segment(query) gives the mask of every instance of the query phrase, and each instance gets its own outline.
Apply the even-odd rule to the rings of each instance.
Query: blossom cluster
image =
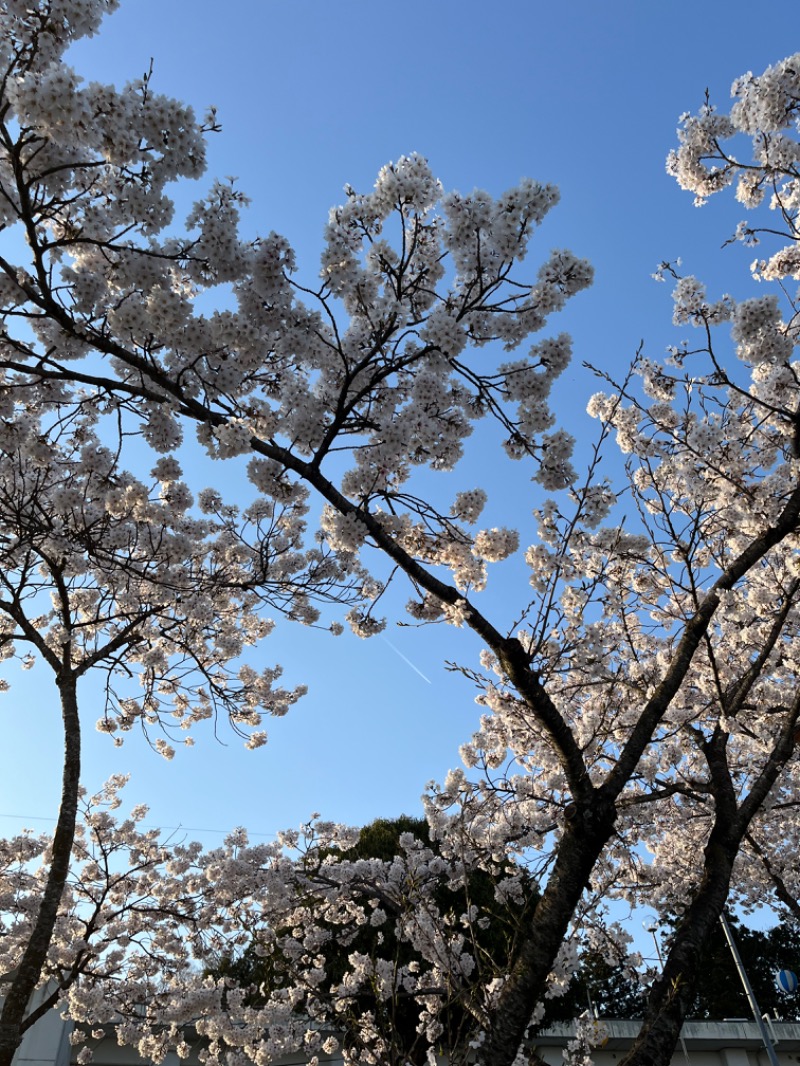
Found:
[[[3,101],[20,128],[19,170],[9,157],[0,159],[0,178],[6,222],[24,225],[70,319],[31,315],[37,348],[89,366],[96,352],[138,396],[139,432],[154,450],[167,455],[184,445],[185,416],[200,403],[208,417],[194,418],[200,443],[213,458],[223,460],[258,452],[249,473],[260,492],[278,491],[286,482],[286,457],[319,465],[346,445],[354,463],[339,481],[350,505],[370,509],[389,501],[394,513],[414,511],[402,490],[417,466],[449,471],[459,462],[476,418],[492,416],[505,433],[508,455],[533,459],[537,481],[553,490],[573,481],[571,436],[554,427],[548,394],[571,357],[566,334],[532,344],[527,354],[497,366],[478,351],[494,341],[517,350],[592,279],[591,266],[566,250],[553,251],[527,278],[519,274],[536,229],[559,200],[556,188],[526,179],[504,193],[445,193],[424,157],[409,154],[382,168],[371,192],[346,191],[346,201],[330,211],[317,288],[298,283],[295,255],[286,239],[274,233],[248,240],[239,235],[246,196],[232,181],[216,181],[189,213],[184,236],[176,237],[169,182],[203,173],[205,123],[188,107],[155,93],[152,74],[121,88],[83,82],[62,56],[72,37],[93,32],[108,3],[86,1],[74,19],[69,4],[47,0],[48,18],[65,21],[62,48],[45,47],[33,15],[10,16]],[[10,263],[1,274],[6,307],[41,301],[42,271]],[[231,286],[234,306],[206,315],[195,297],[223,282]],[[327,511],[321,525],[332,554],[358,554],[358,537],[333,530]],[[446,566],[447,540],[464,538],[451,521],[440,520],[436,539]],[[18,180],[37,191],[20,201]],[[349,507],[339,516],[346,527]]]
[[[126,818],[118,815],[127,778],[117,775],[94,796],[83,793],[71,871],[42,981],[66,1015],[74,1024],[71,1039],[83,1064],[91,1061],[94,1044],[112,1027],[119,1042],[158,1063],[172,1050],[182,1059],[194,1050],[209,1065],[227,1063],[231,1054],[263,1066],[288,1055],[321,1056],[339,1051],[345,1063],[384,1063],[410,1045],[418,1056],[438,1049],[462,1023],[452,1009],[462,991],[480,995],[476,974],[488,962],[482,949],[490,922],[514,924],[513,898],[522,874],[506,863],[488,875],[474,857],[450,855],[406,832],[400,834],[397,854],[391,859],[363,858],[353,852],[359,831],[315,818],[299,830],[285,831],[272,843],[253,846],[242,828],[229,833],[222,846],[205,852],[198,843],[165,844],[158,830],[146,827],[147,806],[137,804]],[[26,942],[46,867],[49,838],[26,833],[6,842],[0,860],[0,883],[7,898],[15,897],[14,914],[3,918],[0,958],[5,972],[15,966]],[[497,886],[498,904],[478,906],[469,899],[475,877]],[[232,979],[231,961],[252,960],[260,988]],[[413,1004],[416,1030],[402,1023],[391,1004]],[[453,1063],[470,1060],[469,1043],[462,1037],[450,1046]]]
[[[244,516],[229,507],[198,517],[180,463],[171,455],[157,460],[146,482],[121,467],[117,453],[94,432],[93,417],[74,413],[63,399],[47,408],[14,403],[0,420],[0,515],[5,596],[0,601],[3,659],[17,657],[28,667],[39,656],[59,674],[67,663],[77,679],[90,669],[107,673],[106,704],[97,727],[117,740],[137,724],[188,730],[193,724],[223,712],[244,735],[254,735],[263,713],[282,714],[306,691],[302,685],[290,690],[279,687],[280,668],[255,669],[241,663],[241,656],[270,633],[273,623],[262,613],[269,602],[288,613],[307,611],[305,585],[312,570],[323,579],[324,555],[319,550],[306,554],[295,551],[294,537],[286,538],[287,513],[253,505]],[[169,758],[174,749],[160,736],[153,745]],[[265,560],[272,556],[291,565],[264,570]],[[328,580],[338,580],[338,568],[328,568]]]

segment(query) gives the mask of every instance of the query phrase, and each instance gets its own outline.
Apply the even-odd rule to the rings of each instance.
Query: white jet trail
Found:
[[[384,635],[382,638],[387,645],[428,684],[433,684],[428,677],[405,655],[390,641]]]

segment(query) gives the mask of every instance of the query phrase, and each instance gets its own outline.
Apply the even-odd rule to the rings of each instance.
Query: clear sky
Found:
[[[749,69],[757,72],[799,47],[787,34],[787,7],[766,4],[759,19],[750,1],[676,2],[574,0],[570,3],[404,0],[403,4],[346,0],[125,0],[97,37],[73,49],[73,64],[89,79],[122,83],[154,65],[154,88],[191,102],[199,112],[215,104],[224,131],[211,139],[209,175],[234,175],[253,201],[245,222],[253,233],[277,230],[293,241],[304,275],[315,276],[328,208],[341,200],[344,183],[366,190],[383,164],[413,150],[425,154],[446,186],[499,193],[523,176],[560,185],[563,199],[534,243],[533,263],[552,247],[568,247],[595,263],[597,283],[552,324],[575,337],[576,363],[561,382],[558,408],[568,429],[582,437],[595,429],[582,412],[596,386],[581,360],[621,372],[642,340],[653,356],[675,341],[668,289],[649,278],[659,260],[682,256],[687,269],[733,294],[750,289],[745,248],[719,249],[741,216],[729,200],[698,211],[663,170],[680,113],[700,107],[706,87],[724,105],[733,79]],[[86,784],[94,789],[112,772],[131,771],[130,802],[149,802],[152,824],[182,827],[211,846],[235,824],[267,836],[315,812],[350,823],[417,810],[426,780],[443,777],[478,720],[469,683],[444,669],[446,658],[473,666],[480,646],[466,631],[398,628],[366,643],[348,635],[337,639],[281,623],[261,651],[266,662],[283,662],[289,683],[307,682],[310,693],[285,719],[267,723],[271,743],[252,754],[227,730],[197,729],[195,746],[167,764],[133,734],[119,751],[93,731],[95,697],[85,689]],[[0,833],[50,826],[58,795],[60,729],[55,692],[45,671],[17,677],[1,703]],[[523,470],[504,474],[480,437],[450,486],[492,488],[491,524],[508,522],[507,511],[525,518],[538,500]],[[500,628],[511,626],[525,577],[509,563],[495,590],[490,613]],[[202,193],[203,183],[180,193],[185,206]]]

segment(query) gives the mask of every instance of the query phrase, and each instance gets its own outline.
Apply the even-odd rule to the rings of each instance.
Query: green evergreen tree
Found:
[[[760,1010],[784,1021],[800,1021],[800,992],[787,993],[778,988],[777,977],[780,970],[787,969],[800,975],[800,928],[785,922],[767,930],[754,929],[731,917],[729,923]],[[648,990],[624,964],[613,965],[597,953],[587,952],[581,957],[580,966],[564,996],[547,1002],[545,1024],[570,1020],[588,1009],[594,1009],[601,1018],[638,1019],[644,1016]],[[752,1018],[752,1012],[728,944],[720,927],[719,934],[701,955],[698,971],[701,976],[688,1017],[709,1020],[722,1020],[726,1018]],[[663,947],[668,948],[668,936]]]
[[[785,993],[777,986],[777,974],[782,969],[788,969],[800,974],[800,928],[785,922],[765,931],[751,928],[734,919],[728,919],[737,947],[760,1010],[782,1020],[791,1021],[800,1020],[800,1000],[797,993]],[[728,945],[721,928],[719,935],[703,954],[698,985],[691,1015],[698,1018],[716,1019],[753,1016],[748,1001]]]

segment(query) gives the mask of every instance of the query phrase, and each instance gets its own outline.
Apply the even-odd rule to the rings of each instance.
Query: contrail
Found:
[[[422,671],[418,669],[412,661],[405,655],[390,641],[384,636],[382,638],[387,645],[408,665],[427,683],[432,684],[430,680]]]

